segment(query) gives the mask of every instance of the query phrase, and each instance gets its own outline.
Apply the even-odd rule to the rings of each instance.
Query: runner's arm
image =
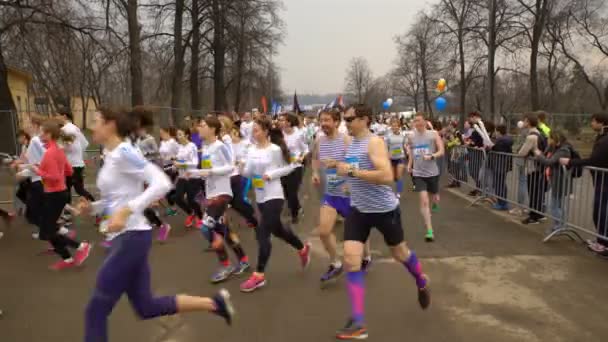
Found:
[[[431,155],[435,158],[439,158],[442,157],[445,153],[445,149],[443,140],[437,132],[435,135],[435,142],[437,149],[437,151],[433,154]]]
[[[354,176],[374,184],[385,185],[390,185],[393,181],[393,177],[388,153],[383,139],[379,137],[371,137],[369,142],[368,149],[369,158],[370,158],[374,166],[375,170],[354,170]]]

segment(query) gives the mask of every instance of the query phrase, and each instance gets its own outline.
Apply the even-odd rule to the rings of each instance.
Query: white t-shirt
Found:
[[[263,148],[256,146],[251,147],[247,156],[243,170],[243,176],[248,177],[252,179],[252,186],[255,190],[256,202],[261,203],[274,199],[284,199],[283,189],[280,180],[280,178],[288,174],[292,171],[292,167],[284,161],[280,147],[274,144],[271,144]],[[262,177],[265,175],[269,176],[271,180],[265,181]]]
[[[201,169],[193,170],[189,170],[187,174],[199,177],[201,172],[210,172],[210,175],[206,177],[205,188],[206,198],[209,199],[222,195],[233,196],[231,189],[230,176],[234,167],[229,149],[221,140],[217,140],[210,145],[203,145],[203,152],[201,158]]]
[[[159,153],[162,161],[164,165],[172,163],[172,160],[176,158],[180,145],[173,138],[169,138],[171,139],[161,141],[159,149]]]
[[[178,177],[183,178],[187,177],[187,172],[192,171],[197,169],[198,159],[198,151],[196,145],[189,141],[186,145],[180,144],[176,156],[176,160],[178,163]],[[197,178],[199,177],[193,174],[191,178]]]
[[[89,145],[88,141],[79,128],[71,122],[67,122],[61,129],[64,134],[74,136],[74,141],[70,144],[66,144],[64,147],[64,151],[68,160],[73,167],[85,167],[84,158],[84,153],[86,149]]]
[[[117,210],[128,206],[133,213],[128,218],[125,227],[121,232],[107,235],[111,239],[127,231],[137,231],[150,230],[151,227],[142,212],[159,198],[163,197],[171,188],[171,182],[159,167],[147,161],[137,149],[128,141],[120,144],[113,151],[106,151],[103,167],[99,171],[97,179],[97,186],[100,191],[100,199],[92,204],[94,214],[100,215],[106,219]],[[148,185],[144,191],[144,183]]]
[[[240,125],[240,132],[244,139],[249,140],[247,141],[253,142],[252,138],[252,134],[253,126],[254,122],[252,121],[247,122],[243,121]]]
[[[243,163],[245,162],[249,151],[252,145],[248,140],[243,139],[238,143],[233,143],[233,147],[234,159],[236,162]],[[235,169],[232,175],[239,175],[240,173],[239,167],[235,167],[234,170]]]
[[[33,165],[39,165],[42,160],[43,156],[46,151],[46,149],[39,136],[33,136],[30,141],[30,143],[26,152],[27,163]],[[38,175],[32,172],[31,180],[32,182],[41,181],[42,178]]]
[[[296,167],[300,167],[303,165],[299,162],[295,161],[305,155],[309,152],[309,147],[306,140],[306,137],[303,130],[297,130],[293,129],[295,130],[290,134],[284,132],[284,136],[285,142],[289,150],[290,154],[290,163]]]

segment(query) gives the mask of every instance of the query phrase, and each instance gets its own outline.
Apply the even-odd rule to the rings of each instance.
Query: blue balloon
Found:
[[[440,111],[444,111],[447,107],[447,101],[446,99],[442,97],[438,97],[435,101],[435,104],[436,110]]]
[[[388,110],[390,107],[390,105],[388,101],[384,101],[386,102],[383,102],[382,106],[384,110]]]

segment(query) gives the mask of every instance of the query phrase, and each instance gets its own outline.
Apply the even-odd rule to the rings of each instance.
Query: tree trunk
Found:
[[[192,6],[192,17],[193,29],[192,38],[191,57],[190,80],[190,86],[191,106],[193,111],[200,114],[201,106],[200,100],[199,77],[200,41],[200,24],[199,20],[200,12],[200,6],[199,1],[193,1]]]
[[[245,30],[246,18],[244,17],[241,21],[239,40],[239,44],[237,52],[237,63],[236,88],[235,100],[234,111],[240,112],[241,99],[242,95],[242,82],[245,64],[245,51],[246,47]]]
[[[466,81],[466,69],[465,62],[464,41],[464,37],[462,27],[459,27],[459,34],[458,38],[459,50],[460,74],[460,121],[463,125],[466,117],[465,115],[466,107],[466,92],[467,88]]]
[[[138,0],[128,0],[127,9],[129,40],[130,62],[131,84],[131,102],[133,106],[144,105],[143,86],[142,59],[140,39],[140,27],[137,14],[138,10]]]
[[[17,154],[17,139],[16,135],[17,127],[17,121],[16,108],[8,84],[8,70],[3,57],[2,40],[0,40],[0,128],[0,150],[6,153],[13,155]]]
[[[549,10],[549,0],[536,0],[536,9],[535,18],[532,35],[530,62],[530,93],[531,109],[535,111],[540,109],[538,85],[537,62],[539,50],[539,47]]]
[[[214,68],[214,109],[217,111],[221,111],[226,110],[225,82],[224,78],[226,49],[224,37],[224,14],[220,4],[220,0],[212,0],[213,23],[214,27],[213,40]]]
[[[172,87],[171,110],[172,124],[175,125],[181,122],[181,117],[183,116],[183,112],[181,111],[182,85],[184,70],[185,66],[184,59],[182,29],[184,5],[184,0],[176,0],[175,6],[174,33],[174,68],[172,78]]]
[[[494,122],[498,122],[495,111],[495,64],[496,42],[496,13],[495,9],[496,5],[496,0],[489,0],[489,10],[488,33],[488,59],[487,82],[487,89],[488,105],[487,109],[490,116]]]
[[[421,51],[420,56],[420,68],[422,80],[423,105],[424,112],[428,112],[432,115],[432,108],[429,97],[428,90],[428,81],[427,76],[428,78],[427,72],[428,72],[426,64],[426,47],[422,41],[419,41],[420,51]]]

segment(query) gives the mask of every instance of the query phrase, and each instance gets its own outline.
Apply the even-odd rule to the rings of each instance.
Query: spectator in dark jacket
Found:
[[[593,219],[599,236],[596,242],[589,241],[589,248],[603,256],[608,257],[608,170],[601,172],[593,169],[591,172],[594,182],[594,190]],[[577,159],[561,158],[560,163],[569,167],[577,167],[588,166],[598,168],[608,169],[608,113],[599,113],[592,116],[591,125],[594,131],[598,132],[590,157],[585,159]]]
[[[492,171],[493,177],[493,183],[497,199],[497,203],[494,205],[494,209],[499,210],[508,210],[506,199],[507,197],[506,176],[508,172],[512,170],[512,164],[513,142],[514,144],[513,138],[507,135],[507,129],[505,125],[500,125],[496,127],[496,140],[491,150],[488,162],[489,167]]]

